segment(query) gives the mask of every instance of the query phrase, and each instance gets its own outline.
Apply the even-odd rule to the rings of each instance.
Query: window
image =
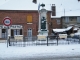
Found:
[[[20,29],[20,35],[22,35],[22,29]]]
[[[14,31],[14,35],[22,35],[22,29],[15,29]]]
[[[28,37],[31,37],[32,35],[32,29],[29,28],[27,34]]]
[[[6,38],[7,37],[6,30],[7,29],[2,29],[2,38]]]
[[[65,23],[69,23],[69,17],[65,17]]]
[[[20,29],[17,29],[17,35],[20,35]]]
[[[80,17],[77,17],[77,23],[80,23]]]
[[[33,16],[29,15],[27,17],[27,23],[32,23],[32,17]]]
[[[6,29],[2,29],[2,33],[5,33],[6,31]]]
[[[58,18],[57,20],[57,24],[60,24],[60,20]]]

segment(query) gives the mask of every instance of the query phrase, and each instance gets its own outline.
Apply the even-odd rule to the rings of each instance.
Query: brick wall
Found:
[[[23,33],[26,37],[27,33],[27,29],[30,28],[33,30],[32,35],[35,36],[38,34],[38,24],[39,16],[38,11],[32,10],[33,11],[28,10],[30,11],[26,10],[0,10],[0,25],[4,24],[2,22],[5,17],[7,17],[11,18],[12,22],[12,25],[23,25]],[[30,15],[28,14],[32,15],[32,24],[27,24],[27,15]],[[50,22],[51,18],[50,14],[51,16],[51,12],[48,12],[47,15],[48,22]]]
[[[51,28],[54,29],[58,28],[62,28],[62,23],[60,18],[52,18],[51,21],[52,25]],[[57,23],[57,19],[60,20],[60,24]]]

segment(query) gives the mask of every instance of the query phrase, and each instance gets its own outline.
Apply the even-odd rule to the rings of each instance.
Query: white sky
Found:
[[[80,9],[79,5],[80,7],[80,2],[79,2],[76,0],[38,0],[37,3],[37,4],[32,3],[32,0],[0,0],[0,9],[3,10],[38,10],[38,4],[41,3],[45,3],[45,7],[47,10],[51,10],[51,4],[55,4],[56,5],[56,9],[57,11],[56,12],[57,16],[64,16],[64,8],[65,10],[65,16],[80,16]]]
[[[65,45],[61,45],[55,46],[57,45],[53,46],[55,45],[51,46],[44,46],[46,45],[40,46],[30,46],[22,47],[12,46],[7,48],[7,44],[5,43],[0,43],[0,58],[8,58],[13,57],[11,58],[15,57],[19,58],[20,57],[25,58],[26,56],[26,58],[30,57],[30,58],[34,57],[38,57],[45,56],[43,57],[48,56],[58,57],[62,56],[66,57],[73,56],[80,56],[80,44],[73,44],[67,45],[69,44]],[[65,47],[66,47],[66,48],[65,49]]]

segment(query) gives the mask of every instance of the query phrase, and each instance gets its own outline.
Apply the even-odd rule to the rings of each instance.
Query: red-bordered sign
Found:
[[[6,26],[10,26],[11,24],[12,23],[10,18],[9,17],[5,17],[3,21],[3,24]]]

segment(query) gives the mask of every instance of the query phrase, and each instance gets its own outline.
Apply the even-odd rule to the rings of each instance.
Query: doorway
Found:
[[[6,29],[2,29],[2,38],[7,38]]]
[[[32,40],[32,29],[30,27],[27,31],[27,33],[28,41]]]

